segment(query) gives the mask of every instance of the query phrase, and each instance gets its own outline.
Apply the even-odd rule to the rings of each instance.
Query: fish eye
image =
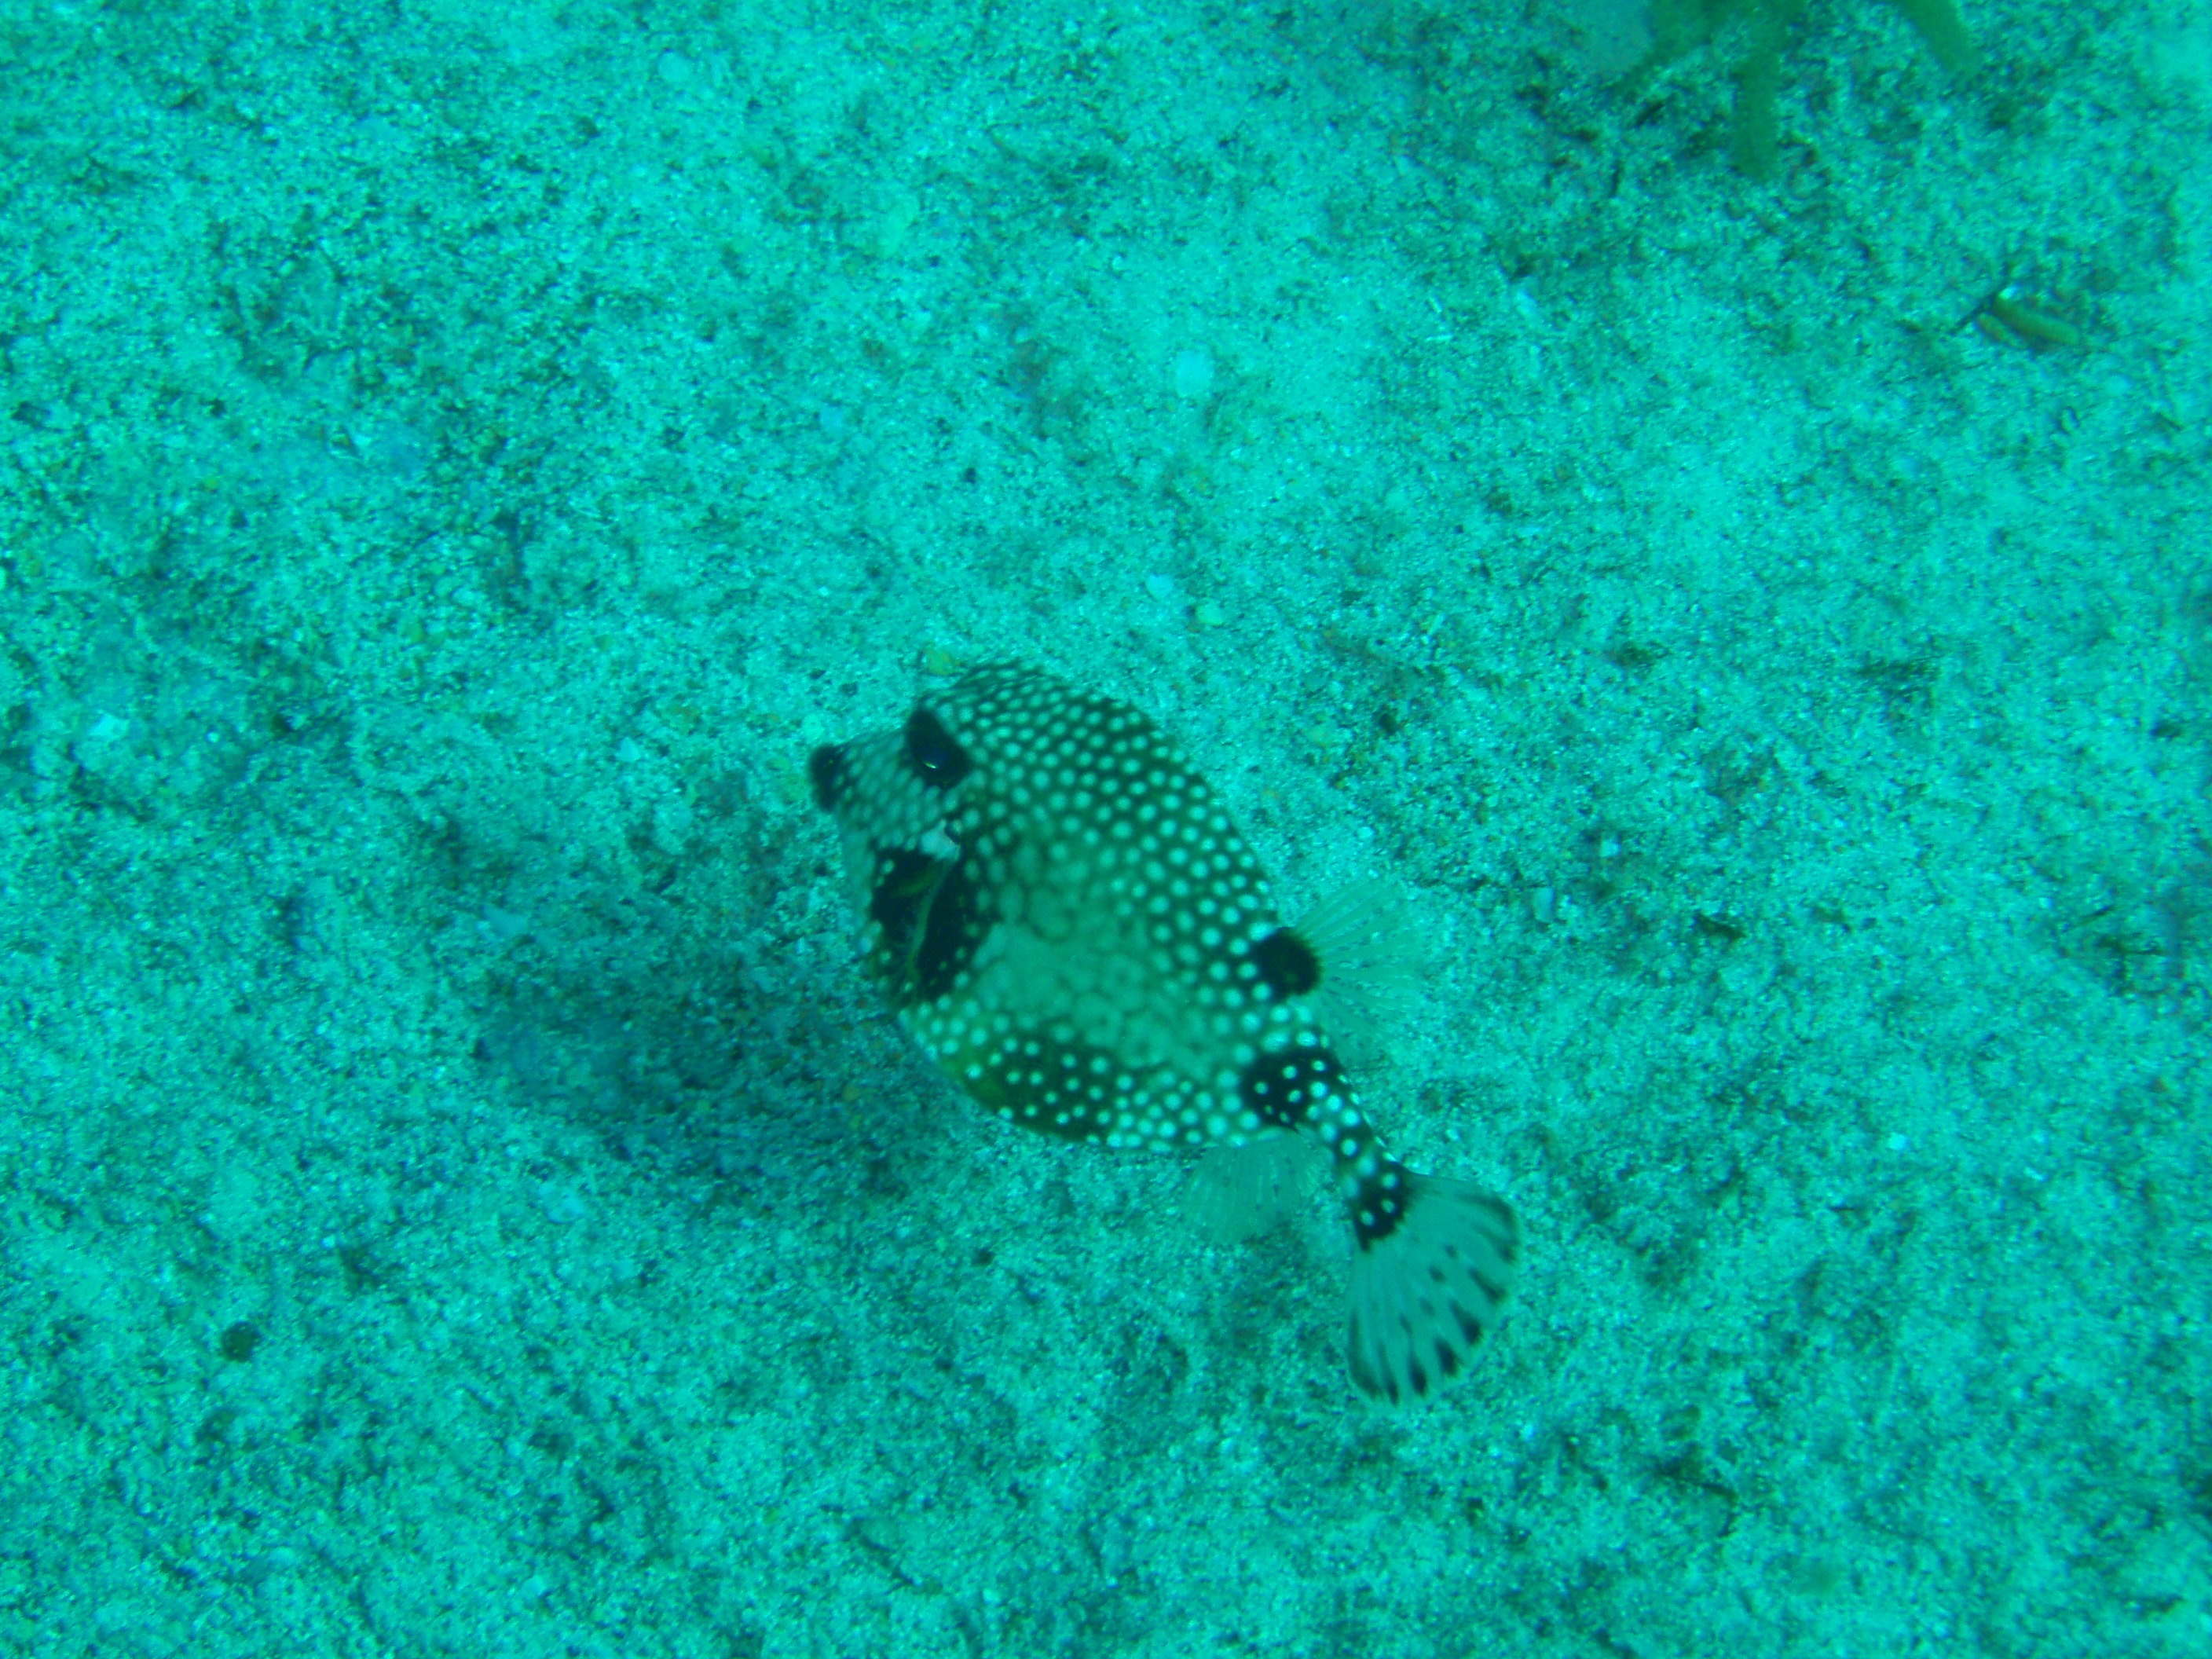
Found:
[[[917,707],[902,729],[904,760],[920,777],[937,788],[948,790],[955,787],[974,769],[974,761],[952,737],[938,717],[926,708]]]

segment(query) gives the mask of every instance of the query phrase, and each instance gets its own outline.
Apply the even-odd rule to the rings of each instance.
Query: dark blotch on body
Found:
[[[1325,1048],[1292,1048],[1261,1054],[1246,1066],[1239,1078],[1239,1102],[1268,1124],[1292,1128],[1306,1121],[1316,1103],[1334,1096],[1341,1088],[1343,1071],[1333,1052]]]
[[[1321,963],[1310,945],[1291,927],[1280,927],[1259,940],[1251,948],[1251,958],[1263,982],[1276,1000],[1304,994],[1315,989],[1321,981]]]

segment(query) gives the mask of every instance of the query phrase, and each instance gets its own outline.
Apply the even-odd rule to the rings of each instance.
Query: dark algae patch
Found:
[[[1667,65],[1708,45],[1729,58],[1735,92],[1728,138],[1731,156],[1739,169],[1755,178],[1771,177],[1776,166],[1778,134],[1778,98],[1783,80],[1784,55],[1800,33],[1810,0],[1654,0],[1651,15],[1653,46],[1626,79],[1631,93],[1640,91]],[[1958,76],[1971,74],[1975,65],[1975,49],[1954,0],[1887,0],[1913,25],[1938,62]]]

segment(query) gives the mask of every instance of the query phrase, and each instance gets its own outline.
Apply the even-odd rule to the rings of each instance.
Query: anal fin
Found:
[[[1210,1243],[1228,1244],[1255,1237],[1290,1218],[1314,1194],[1328,1170],[1326,1152],[1297,1134],[1286,1133],[1261,1137],[1237,1146],[1218,1146],[1208,1150],[1195,1167],[1185,1190],[1182,1208]]]

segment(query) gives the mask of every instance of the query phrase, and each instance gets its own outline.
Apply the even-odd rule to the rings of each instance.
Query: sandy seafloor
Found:
[[[1698,57],[1632,98],[1606,79],[1635,46],[1626,13],[1431,4],[8,4],[0,12],[0,1651],[32,1655],[1139,1656],[2200,1655],[2212,1650],[2207,1009],[2212,989],[2212,22],[2202,4],[1975,6],[1983,70],[1960,85],[1880,6],[1816,4],[1784,86],[1779,174],[1756,184],[1727,165],[1723,65]],[[1474,1379],[1409,1415],[1369,1410],[1339,1358],[1346,1238],[1328,1208],[1250,1246],[1195,1242],[1174,1161],[1066,1146],[988,1119],[913,1056],[866,986],[802,764],[811,745],[898,720],[933,667],[1018,655],[1143,705],[1185,741],[1299,906],[1351,879],[1401,883],[1431,952],[1424,996],[1361,1056],[1369,1103],[1407,1159],[1509,1194],[1530,1242],[1516,1310]],[[2044,325],[1973,315],[2001,288]]]

